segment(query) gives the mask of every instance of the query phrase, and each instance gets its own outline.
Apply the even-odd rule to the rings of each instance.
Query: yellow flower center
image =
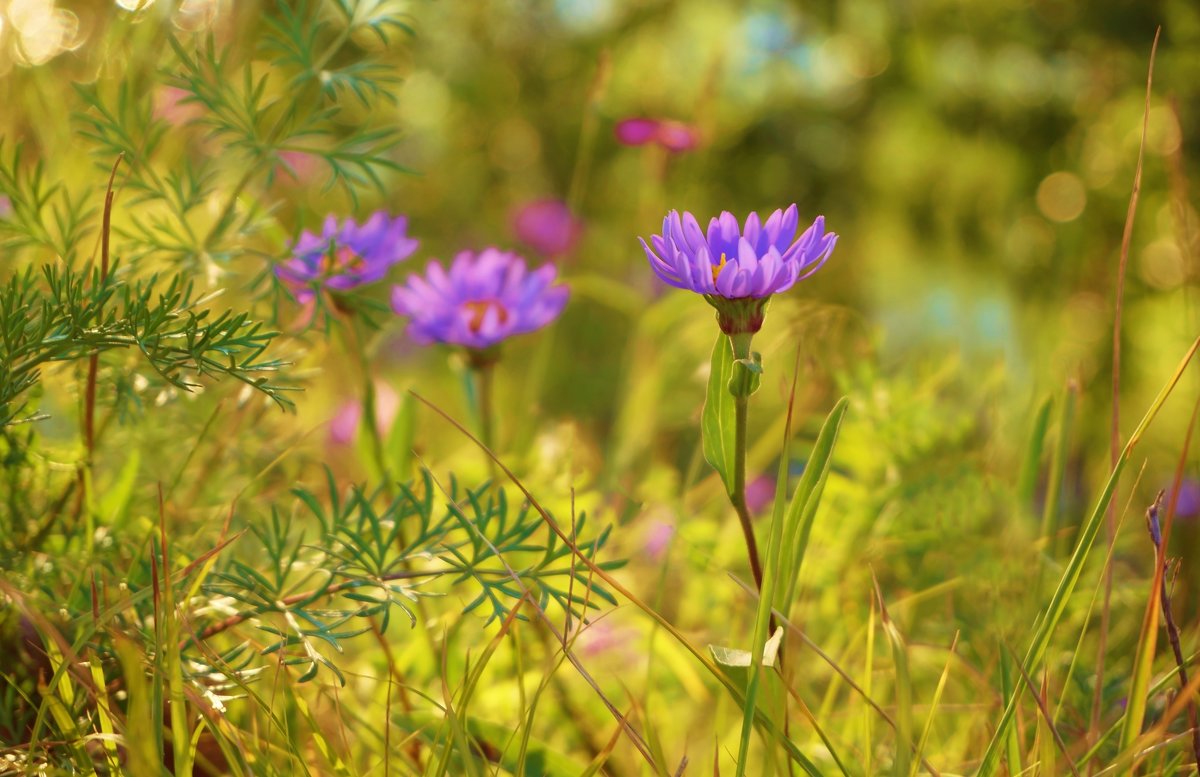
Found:
[[[326,275],[330,275],[338,270],[347,269],[355,271],[361,270],[365,264],[364,259],[351,248],[344,246],[330,251],[324,255],[321,267],[321,272]]]
[[[464,302],[461,306],[470,313],[468,327],[472,333],[479,333],[482,327],[484,318],[488,310],[494,307],[498,312],[499,323],[503,324],[507,322],[509,315],[505,307],[496,300],[477,300]]]
[[[712,275],[714,286],[717,281],[718,276],[723,268],[727,263],[727,257],[725,252],[722,252],[720,258],[720,262],[712,267]]]

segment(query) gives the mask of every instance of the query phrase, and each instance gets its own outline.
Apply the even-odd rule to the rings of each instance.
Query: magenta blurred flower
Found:
[[[519,240],[545,256],[550,257],[570,253],[580,238],[583,228],[582,222],[573,215],[566,203],[556,200],[547,199],[530,202],[519,209],[513,219],[513,229]]]
[[[565,285],[554,285],[557,270],[551,263],[529,272],[523,257],[491,247],[479,252],[463,251],[456,256],[448,272],[437,262],[430,262],[424,275],[412,274],[404,284],[392,287],[392,306],[395,312],[410,319],[407,330],[410,337],[420,344],[445,343],[480,350],[487,349],[514,335],[535,331],[553,321],[565,306],[570,292]]]
[[[639,146],[654,142],[672,152],[681,152],[691,150],[698,145],[698,134],[695,128],[678,121],[647,118],[630,118],[617,122],[613,132],[620,143],[631,146]]]
[[[357,400],[348,400],[341,405],[329,424],[329,435],[332,443],[340,445],[350,444],[356,438],[362,415],[362,403]],[[383,437],[390,430],[400,406],[400,397],[387,383],[375,382],[375,391],[376,423],[379,434]]]
[[[407,219],[403,216],[392,218],[380,210],[360,226],[349,217],[340,223],[331,215],[327,217],[320,235],[304,231],[292,249],[295,256],[275,268],[276,274],[302,304],[311,300],[318,286],[337,291],[344,291],[382,279],[391,266],[411,255],[417,249],[418,241],[407,235]]]
[[[5,218],[12,213],[12,206],[11,201],[6,195],[0,195],[0,218]]]
[[[626,145],[636,146],[648,143],[656,139],[660,124],[659,120],[646,118],[631,118],[620,121],[615,125],[614,132],[619,142]]]
[[[776,480],[772,475],[763,474],[751,481],[746,487],[745,495],[747,508],[751,514],[759,514],[774,503],[776,487]]]
[[[647,533],[643,545],[644,551],[651,560],[658,561],[662,559],[670,545],[675,533],[675,527],[673,523],[659,520],[652,523]]]

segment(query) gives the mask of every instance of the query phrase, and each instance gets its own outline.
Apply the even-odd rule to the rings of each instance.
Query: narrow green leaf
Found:
[[[795,596],[800,572],[815,516],[831,466],[832,454],[848,405],[848,400],[842,397],[837,403],[827,417],[819,433],[811,455],[789,505],[784,530],[785,536],[781,572],[785,577],[786,585],[779,590],[783,594],[774,604],[781,613],[788,613]]]
[[[1046,397],[1040,405],[1036,414],[1028,445],[1018,480],[1017,495],[1021,505],[1027,507],[1032,504],[1042,457],[1051,408],[1053,403],[1052,397]]]
[[[732,493],[733,486],[735,447],[735,413],[734,398],[729,390],[729,382],[733,375],[733,352],[728,338],[724,333],[720,333],[714,346],[711,359],[711,369],[701,422],[704,457],[720,475],[728,493]]]

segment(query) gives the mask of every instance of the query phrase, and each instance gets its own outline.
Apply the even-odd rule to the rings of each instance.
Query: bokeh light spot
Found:
[[[1060,171],[1047,176],[1038,187],[1036,198],[1039,209],[1045,217],[1053,221],[1063,223],[1072,221],[1081,215],[1086,205],[1086,191],[1082,182],[1078,176],[1070,172]]]
[[[1139,275],[1144,282],[1153,287],[1162,290],[1169,290],[1179,286],[1186,280],[1186,268],[1183,256],[1174,240],[1167,238],[1162,238],[1151,243],[1140,252],[1138,264]]]

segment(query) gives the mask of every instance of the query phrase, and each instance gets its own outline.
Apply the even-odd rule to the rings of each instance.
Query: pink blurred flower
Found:
[[[698,137],[695,129],[685,124],[675,121],[663,121],[658,128],[657,139],[659,144],[675,153],[692,150],[698,143]]]
[[[660,561],[669,547],[675,532],[675,525],[671,522],[659,520],[652,523],[647,533],[643,546],[646,554],[653,561]]]
[[[513,229],[518,239],[545,256],[549,257],[571,253],[583,232],[583,223],[572,214],[568,206],[562,200],[544,199],[530,202],[521,207],[513,216]]]
[[[657,120],[646,118],[630,118],[618,122],[615,127],[615,135],[622,144],[634,146],[641,145],[655,140],[661,123]]]
[[[344,402],[329,423],[329,440],[336,445],[348,445],[355,440],[360,425],[362,413],[362,403],[357,399]],[[386,435],[392,427],[400,405],[400,397],[388,384],[376,381],[375,388],[376,424],[380,436]]]
[[[641,635],[633,628],[610,623],[610,619],[606,618],[587,625],[581,625],[576,644],[579,653],[586,657],[595,657],[603,654],[616,652],[631,657],[637,653],[631,649]]]
[[[631,146],[638,146],[653,142],[670,151],[676,153],[692,150],[698,145],[699,138],[696,129],[689,125],[675,120],[644,118],[630,118],[619,121],[614,128],[614,134],[620,143]]]
[[[304,182],[314,177],[319,167],[319,160],[314,155],[299,151],[283,151],[278,153],[278,159],[281,164],[280,169],[284,176],[298,182]]]
[[[8,216],[12,213],[12,207],[11,200],[6,196],[0,194],[0,218],[4,218]]]
[[[774,501],[776,488],[776,480],[772,475],[762,474],[746,485],[746,502],[748,510],[752,515],[756,515],[772,505]]]
[[[157,118],[162,119],[174,126],[181,126],[202,116],[203,110],[200,105],[194,102],[184,102],[191,95],[189,91],[175,87],[163,87],[155,95],[153,115]]]

